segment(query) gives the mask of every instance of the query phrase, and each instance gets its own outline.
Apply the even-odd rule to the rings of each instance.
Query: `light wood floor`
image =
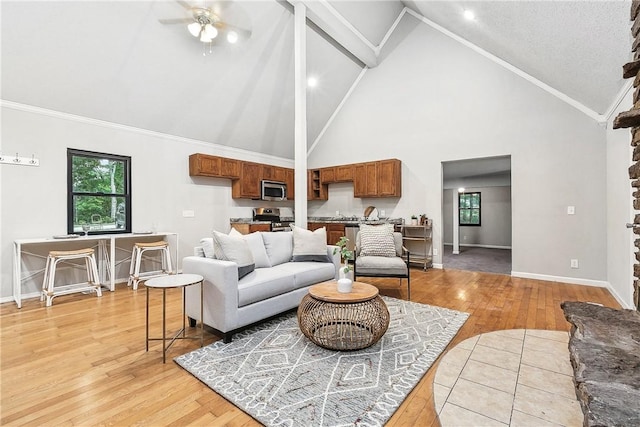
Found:
[[[145,352],[145,287],[135,292],[120,284],[115,292],[104,292],[103,298],[81,294],[56,298],[52,307],[47,308],[37,300],[26,300],[21,310],[12,303],[0,304],[1,361],[0,370],[0,425],[153,425],[254,426],[258,423],[204,385],[173,362],[171,358],[195,348],[197,344],[191,341],[179,341],[170,351],[167,363],[163,365],[160,343],[153,343],[149,353]],[[412,269],[412,296],[414,301],[465,311],[472,314],[449,346],[479,333],[514,328],[569,330],[559,305],[564,300],[592,301],[619,308],[614,298],[603,288],[544,282],[494,274],[446,270],[430,270],[426,272]],[[435,364],[411,393],[391,419],[387,426],[439,426],[434,408],[432,386]],[[400,290],[397,279],[369,280],[379,286],[382,294],[397,297],[406,296],[406,285]],[[168,293],[170,329],[179,328],[181,306],[179,293]],[[152,291],[152,335],[160,334],[161,317],[160,312],[161,294]],[[219,338],[211,334],[206,334],[205,345]]]

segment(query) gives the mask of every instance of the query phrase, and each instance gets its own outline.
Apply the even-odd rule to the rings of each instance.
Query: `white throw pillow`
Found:
[[[370,225],[364,224],[360,224],[360,242],[361,246],[360,251],[360,256],[373,256],[396,257],[396,249],[393,234],[394,228],[393,224]]]
[[[327,253],[327,245],[326,228],[324,227],[311,231],[291,224],[291,226],[293,233],[293,255],[292,260],[295,262],[314,261],[319,262],[330,262]]]
[[[238,278],[240,279],[253,271],[255,267],[255,262],[252,253],[248,244],[242,237],[230,236],[213,230],[213,238],[215,254],[217,259],[235,262],[238,266]]]
[[[254,258],[256,268],[268,268],[272,266],[267,254],[261,232],[256,232],[246,235],[242,234],[234,228],[232,228],[229,234],[231,236],[240,237],[244,239],[248,244]]]
[[[204,254],[205,257],[215,259],[215,255],[214,248],[213,238],[202,238],[200,241]]]

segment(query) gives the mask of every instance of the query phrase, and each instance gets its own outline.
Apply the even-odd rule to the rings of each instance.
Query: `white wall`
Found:
[[[488,247],[511,248],[511,187],[465,187],[465,192],[481,192],[481,226],[461,226],[459,237],[461,246],[468,245],[474,245]],[[443,195],[443,226],[444,244],[453,244],[453,194],[458,194],[457,189],[445,189]]]
[[[130,128],[111,126],[88,120],[74,120],[63,115],[34,109],[18,109],[2,105],[2,153],[20,153],[21,157],[35,155],[40,161],[40,167],[1,165],[2,214],[1,233],[1,298],[12,295],[12,243],[15,239],[47,237],[58,234],[66,234],[67,190],[66,149],[71,148],[132,156],[132,230],[145,230],[156,224],[159,231],[179,232],[179,260],[191,253],[201,237],[209,236],[212,230],[229,231],[229,217],[250,217],[253,206],[292,206],[293,202],[283,204],[231,199],[231,180],[188,176],[188,158],[190,154],[200,152],[289,167],[293,167],[291,160],[261,156],[249,152],[222,148],[208,144],[138,131]],[[38,291],[43,275],[39,274],[24,283],[23,294]],[[183,218],[182,210],[194,210],[195,218]]]
[[[434,247],[442,249],[442,189],[441,162],[480,157],[511,155],[513,225],[513,271],[524,275],[574,279],[595,284],[606,284],[606,258],[603,253],[606,246],[605,129],[587,116],[534,85],[410,16],[405,15],[389,40],[388,46],[396,46],[393,51],[384,51],[384,59],[378,67],[367,71],[309,158],[309,166],[314,167],[395,157],[402,160],[403,194],[401,199],[376,199],[348,202],[349,187],[330,188],[330,201],[309,206],[309,212],[333,212],[337,209],[358,210],[370,203],[386,209],[386,215],[407,217],[416,212],[423,212],[434,219]],[[580,269],[570,269],[571,258],[580,260]],[[568,216],[565,209],[570,205],[576,206],[576,215]],[[434,261],[441,264],[441,254]]]
[[[612,122],[619,112],[627,110],[632,106],[631,90],[613,115],[607,126],[607,149],[606,154],[607,176],[607,197],[606,201],[607,211],[607,244],[606,248],[608,279],[612,291],[620,302],[628,308],[633,308],[632,268],[635,261],[633,241],[635,237],[631,230],[626,228],[625,224],[633,221],[632,190],[628,173],[628,168],[632,162],[631,134],[628,129],[612,130]]]

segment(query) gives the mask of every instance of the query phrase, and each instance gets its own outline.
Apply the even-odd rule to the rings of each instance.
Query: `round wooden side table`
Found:
[[[336,280],[310,286],[308,294],[303,297],[297,312],[299,326],[304,335],[316,344],[322,347],[334,350],[359,350],[375,344],[385,333],[389,324],[389,312],[376,287],[362,282],[354,282],[351,293],[338,293]]]
[[[204,285],[202,276],[195,274],[177,274],[150,279],[144,282],[146,289],[146,351],[149,351],[149,341],[156,340],[162,340],[163,350],[163,363],[166,363],[166,352],[176,339],[200,339],[200,345],[202,348],[204,342],[203,303],[204,299],[203,294]],[[166,346],[166,290],[171,288],[182,288],[182,329],[179,330]],[[185,287],[200,283],[200,316],[201,322],[200,335],[193,337],[185,335],[186,326],[185,323]],[[162,298],[162,338],[149,338],[149,288],[162,289],[163,293]]]

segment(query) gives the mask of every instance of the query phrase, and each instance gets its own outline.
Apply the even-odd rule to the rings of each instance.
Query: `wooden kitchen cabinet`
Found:
[[[376,162],[369,162],[365,163],[360,163],[355,165],[354,170],[354,197],[377,197],[377,188],[378,184],[377,175]]]
[[[341,237],[345,236],[345,225],[340,223],[329,223],[326,225],[327,229],[327,244],[331,245],[335,245],[339,241]]]
[[[260,183],[262,174],[262,165],[260,164],[249,162],[241,162],[240,178],[232,182],[232,198],[244,198],[259,199],[261,195]]]
[[[349,164],[347,165],[335,166],[335,182],[352,182],[354,179],[354,164]]]
[[[377,197],[401,197],[402,186],[401,183],[401,162],[397,159],[389,159],[376,162],[377,164],[376,168],[377,178]]]
[[[321,176],[320,169],[313,169],[308,171],[308,200],[328,200],[328,185],[321,182]]]
[[[397,159],[390,159],[380,161],[354,164],[354,197],[401,197],[401,162]]]
[[[320,168],[320,177],[321,183],[326,184],[340,182],[350,182],[354,181],[354,167],[353,163],[348,165],[343,165],[332,167]]]
[[[231,227],[235,229],[242,234],[249,234],[258,231],[271,231],[271,224],[269,223],[249,224],[251,223],[231,223]]]
[[[261,179],[266,180],[280,182],[285,182],[286,178],[286,168],[275,166],[266,165],[262,165],[262,170]]]
[[[313,222],[309,222],[307,226],[308,230],[314,231],[325,226],[326,230],[327,240],[327,244],[331,245],[335,245],[339,241],[341,237],[345,235],[345,225],[341,223],[335,223]]]
[[[295,169],[285,168],[285,180],[284,180],[287,186],[287,199],[290,200],[294,200],[295,194]]]
[[[189,172],[190,176],[201,176],[227,178],[236,179],[240,177],[239,161],[238,160],[215,156],[198,153],[189,156]]]
[[[328,168],[324,168],[320,169],[320,181],[322,184],[326,184],[336,182],[335,177],[335,169],[334,167],[330,167]]]

